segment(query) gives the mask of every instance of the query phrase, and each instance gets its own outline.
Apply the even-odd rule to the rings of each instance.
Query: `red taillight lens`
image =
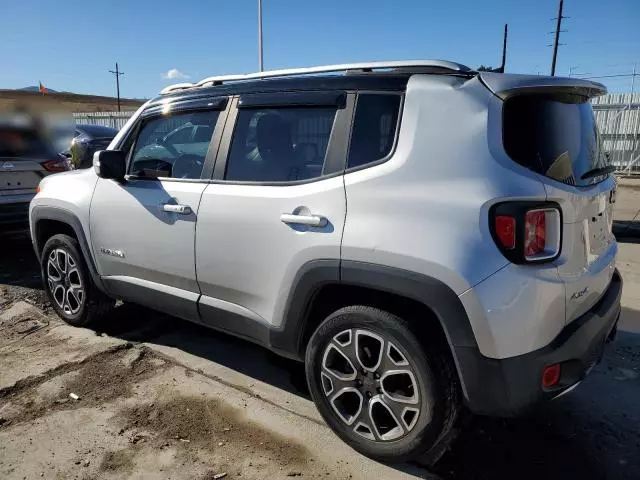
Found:
[[[553,202],[519,201],[505,201],[490,208],[489,215],[489,227],[493,240],[501,252],[511,263],[518,264],[538,263],[552,261],[560,255],[562,234],[562,215],[559,206]]]
[[[525,257],[532,257],[544,251],[546,242],[546,214],[544,210],[534,210],[526,212],[525,221],[524,251]]]
[[[495,232],[499,240],[504,248],[511,249],[515,248],[515,231],[516,221],[514,217],[502,215],[495,216]]]
[[[560,380],[561,368],[560,364],[555,364],[545,368],[542,377],[542,385],[544,388],[548,388],[558,384],[559,380]]]
[[[46,170],[50,172],[63,172],[69,170],[69,165],[67,159],[57,158],[55,159],[46,161],[41,163],[42,167]]]

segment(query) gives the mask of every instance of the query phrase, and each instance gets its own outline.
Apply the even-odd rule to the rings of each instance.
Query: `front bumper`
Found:
[[[615,334],[620,313],[620,301],[622,289],[622,279],[617,269],[604,295],[591,310],[565,327],[555,339],[546,347],[527,354],[500,360],[484,357],[476,347],[459,347],[455,349],[459,370],[461,374],[466,403],[473,413],[500,416],[514,416],[522,413],[541,402],[556,397],[574,386],[586,377],[592,369],[601,360],[605,343],[608,339],[612,339]],[[542,375],[546,366],[561,363],[561,375],[558,385],[548,389],[542,388]]]

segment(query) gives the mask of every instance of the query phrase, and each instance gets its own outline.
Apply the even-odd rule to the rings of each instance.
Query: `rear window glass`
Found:
[[[601,175],[583,180],[582,176],[589,171],[607,165],[607,160],[601,151],[599,134],[591,106],[584,97],[566,94],[559,95],[531,94],[517,96],[506,100],[503,112],[503,140],[506,153],[516,162],[536,172],[566,184],[584,186],[602,181],[605,177]]]
[[[12,158],[26,157],[30,158],[35,157],[47,157],[52,155],[53,148],[47,139],[34,130],[19,129],[13,128],[0,128],[0,157],[14,157]]]

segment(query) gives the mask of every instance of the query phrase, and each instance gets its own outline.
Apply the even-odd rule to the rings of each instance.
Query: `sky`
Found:
[[[258,68],[257,29],[257,0],[0,0],[0,46],[0,88],[20,88],[41,83],[52,89],[88,94],[115,96],[115,78],[108,70],[114,70],[116,61],[125,74],[121,78],[121,96],[127,98],[151,98],[169,84],[197,80],[213,75],[256,72]],[[264,69],[289,68],[328,64],[381,60],[444,59],[456,61],[475,68],[482,64],[497,67],[500,62],[504,22],[509,24],[507,72],[549,74],[555,21],[558,0],[263,0]],[[631,74],[635,61],[640,74],[640,0],[565,0],[563,30],[556,75],[593,76]],[[599,78],[612,91],[631,91],[631,77]],[[640,90],[639,75],[634,88]]]

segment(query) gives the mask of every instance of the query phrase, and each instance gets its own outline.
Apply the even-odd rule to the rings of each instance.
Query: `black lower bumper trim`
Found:
[[[456,347],[455,351],[463,382],[467,406],[475,413],[499,416],[512,416],[519,415],[542,401],[554,398],[586,377],[591,370],[602,358],[605,342],[615,336],[620,310],[620,301],[622,289],[622,279],[617,269],[605,294],[591,310],[565,327],[557,337],[546,347],[524,355],[501,360],[491,359],[483,356],[476,347]],[[561,376],[558,384],[550,389],[543,389],[541,384],[542,374],[545,367],[557,363],[561,364]]]
[[[20,203],[0,204],[0,225],[8,225],[22,223],[28,223],[29,215],[29,202],[18,202]]]

